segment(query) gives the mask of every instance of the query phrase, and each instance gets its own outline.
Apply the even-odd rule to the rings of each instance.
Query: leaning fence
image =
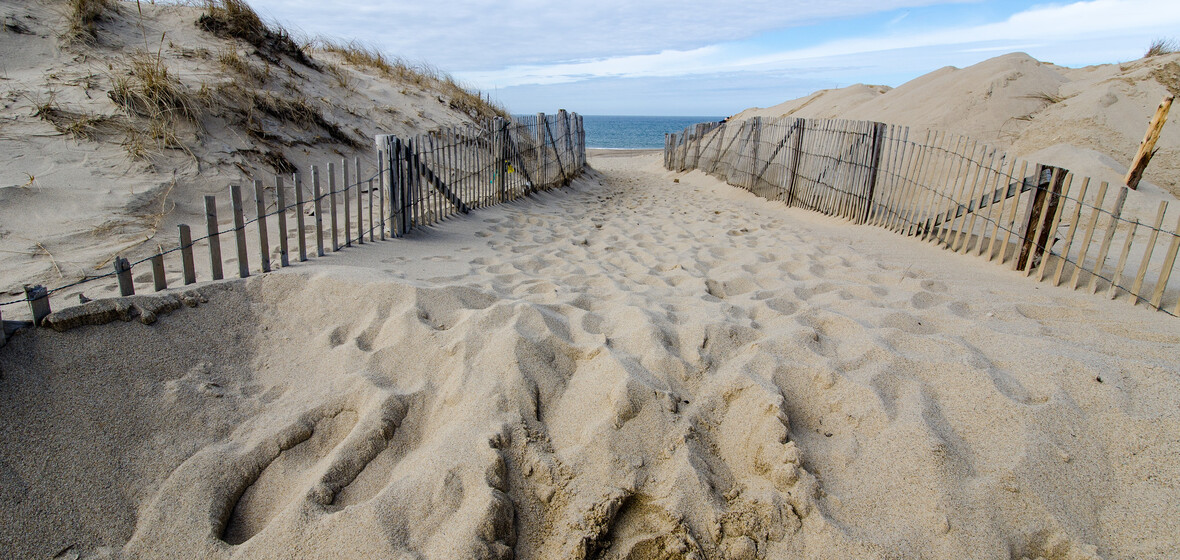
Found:
[[[178,283],[189,286],[200,280],[221,280],[226,276],[225,265],[235,261],[239,278],[284,267],[356,245],[405,236],[414,229],[440,222],[448,217],[568,184],[585,166],[585,137],[581,116],[563,110],[556,114],[493,119],[477,124],[461,125],[403,139],[389,134],[376,136],[377,160],[363,168],[360,157],[320,167],[312,164],[309,174],[292,173],[289,184],[284,176],[275,176],[272,186],[253,180],[254,217],[249,218],[241,185],[230,185],[230,228],[222,223],[225,207],[212,195],[205,196],[205,235],[194,237],[190,225],[179,224],[178,244],[133,262],[116,255],[109,271],[50,289],[40,285],[25,285],[25,298],[0,302],[0,312],[27,303],[33,324],[38,326],[52,310],[51,297],[59,306],[84,286],[114,281],[121,296],[134,295],[137,289],[165,290]],[[222,241],[231,238],[235,255],[223,260]],[[198,266],[198,253],[208,258],[208,267]],[[150,274],[135,275],[142,267],[150,267]],[[0,345],[5,341],[0,327]]]
[[[1066,169],[1027,162],[961,135],[929,131],[911,138],[910,128],[865,121],[790,118],[768,119],[757,117],[738,122],[698,124],[666,137],[664,167],[680,171],[698,169],[765,198],[917,237],[958,253],[974,254],[1058,286],[1062,284],[1115,298],[1124,294],[1132,305],[1141,303],[1174,316],[1180,315],[1180,293],[1167,291],[1180,247],[1180,220],[1173,231],[1164,228],[1168,202],[1160,201],[1146,224],[1124,212],[1129,188],[1075,176]]]

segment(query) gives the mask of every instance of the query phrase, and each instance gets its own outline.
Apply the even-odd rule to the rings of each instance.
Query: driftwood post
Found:
[[[245,278],[249,276],[248,251],[246,239],[241,189],[240,185],[231,185],[231,203],[232,207],[240,277]]]
[[[265,191],[262,180],[254,180],[257,222],[259,230],[260,252],[261,266],[262,272],[270,272],[271,268],[270,263],[270,252],[266,219]]]
[[[1149,125],[1144,138],[1132,163],[1124,182],[1130,189],[1136,189],[1148,164],[1154,153],[1154,148],[1160,136],[1162,128],[1166,121],[1169,110],[1174,98],[1170,93],[1161,101]]]
[[[25,284],[24,289],[26,295],[26,299],[29,303],[34,325],[41,326],[43,320],[51,311],[47,289],[41,285],[30,286]],[[0,324],[0,330],[2,330],[2,324]]]
[[[131,266],[127,259],[117,256],[114,261],[113,265],[121,295],[127,297],[135,294],[131,273]]]
[[[222,260],[217,219],[215,195],[206,195],[204,199],[205,200],[207,233],[209,244],[211,267],[212,280],[219,280],[223,279]]]
[[[1037,179],[1038,183],[1034,195],[1030,201],[1029,216],[1024,229],[1024,234],[1015,270],[1025,271],[1031,265],[1047,246],[1048,238],[1052,233],[1043,227],[1043,222],[1055,213],[1058,205],[1066,174],[1065,169],[1049,166],[1041,166]]]
[[[180,246],[182,254],[182,260],[184,284],[189,285],[196,282],[195,265],[192,243],[191,230],[189,226],[185,224],[178,225],[180,241]]]

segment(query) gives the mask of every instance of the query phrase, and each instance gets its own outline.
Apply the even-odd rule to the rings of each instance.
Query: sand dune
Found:
[[[1119,184],[1133,158],[1155,108],[1164,94],[1180,94],[1180,54],[1162,55],[1123,63],[1070,68],[1039,61],[1023,53],[1010,53],[964,68],[944,67],[893,88],[860,84],[834,90],[823,90],[764,109],[746,109],[734,118],[787,116],[871,120],[963,134],[1035,161],[1071,169],[1086,167],[1088,176]],[[1175,196],[1180,196],[1180,125],[1165,125],[1156,153],[1144,179]],[[1093,157],[1097,151],[1112,161]]]
[[[1172,317],[1028,281],[1012,273],[914,241],[761,200],[696,172],[678,176],[661,170],[659,154],[592,157],[597,172],[570,187],[458,218],[403,239],[336,253],[330,263],[196,288],[189,303],[148,326],[132,322],[19,335],[0,354],[0,550],[12,557],[202,558],[1172,558],[1180,552],[1176,479],[1180,334]]]

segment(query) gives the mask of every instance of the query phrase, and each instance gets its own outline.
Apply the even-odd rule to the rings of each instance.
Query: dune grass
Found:
[[[67,42],[76,43],[94,43],[97,39],[97,25],[105,16],[108,11],[115,9],[114,0],[68,0],[67,6],[68,10],[67,15],[68,27],[63,37]]]
[[[508,113],[505,108],[484,98],[478,91],[474,91],[457,81],[450,75],[429,64],[413,63],[399,57],[389,57],[376,48],[357,41],[340,42],[325,38],[320,38],[313,42],[313,48],[339,56],[343,62],[352,66],[373,71],[382,77],[395,82],[414,85],[426,89],[434,90],[445,97],[450,107],[477,119],[499,116],[508,117]]]
[[[307,67],[318,70],[318,66],[291,37],[287,31],[278,26],[267,25],[244,0],[207,0],[205,4],[205,13],[201,15],[197,23],[201,28],[223,38],[230,37],[240,39],[255,47],[260,55],[273,64],[281,64],[281,56],[286,56]]]
[[[1144,56],[1144,58],[1170,54],[1180,51],[1180,43],[1172,39],[1159,38],[1152,42]]]

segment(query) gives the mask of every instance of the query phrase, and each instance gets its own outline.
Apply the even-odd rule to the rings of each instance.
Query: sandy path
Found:
[[[659,154],[594,156],[595,174],[571,187],[456,219],[403,240],[331,256],[332,266],[309,266],[205,289],[208,303],[163,317],[157,325],[123,324],[20,337],[0,352],[0,408],[0,477],[14,481],[0,511],[0,539],[19,551],[55,553],[71,542],[84,554],[106,545],[111,556],[156,557],[183,552],[212,558],[331,554],[339,557],[706,558],[878,557],[1007,558],[1174,557],[1180,549],[1176,474],[1180,468],[1180,323],[1161,314],[1033,283],[999,268],[918,242],[763,201],[695,172],[678,178],[659,168]],[[20,450],[65,448],[98,439],[106,453],[70,458],[66,476]],[[103,429],[71,429],[62,402],[76,415],[107,411]],[[49,504],[70,500],[103,506],[63,512]],[[74,349],[45,367],[35,363],[54,347]],[[109,467],[130,464],[135,481]],[[88,499],[89,486],[113,489]],[[206,354],[196,339],[221,350]]]

